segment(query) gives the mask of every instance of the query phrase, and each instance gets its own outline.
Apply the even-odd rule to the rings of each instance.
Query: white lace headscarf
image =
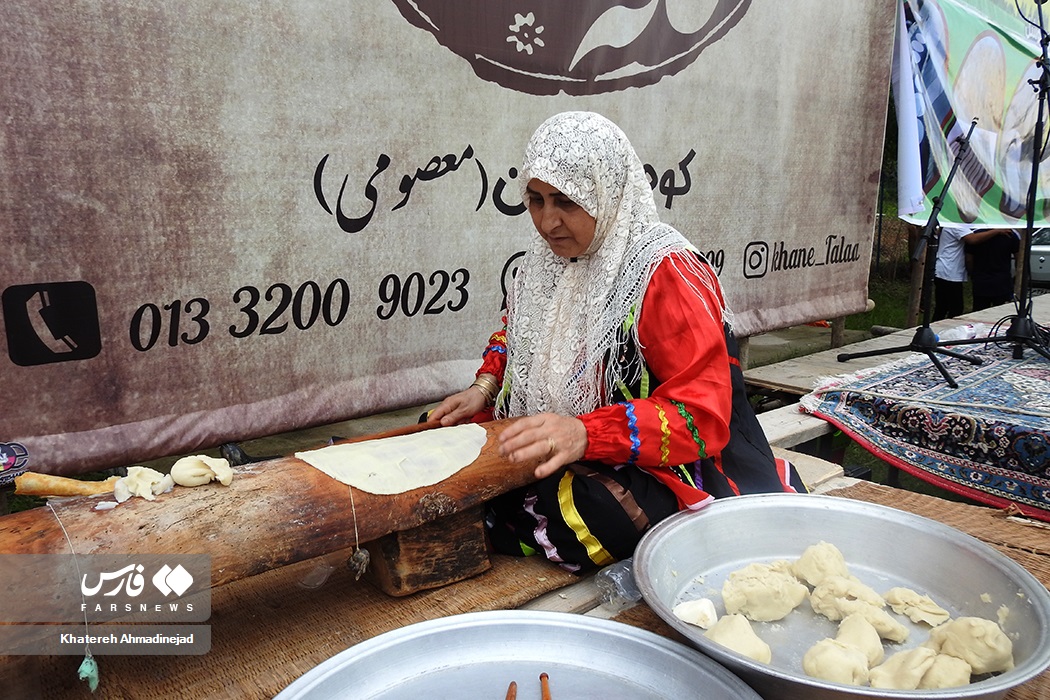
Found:
[[[538,233],[522,261],[508,299],[508,362],[498,417],[528,415],[548,411],[575,417],[606,404],[619,382],[629,385],[641,375],[641,357],[630,367],[607,361],[628,338],[624,334],[624,323],[632,311],[640,317],[643,294],[657,265],[671,253],[696,250],[674,227],[660,223],[653,193],[639,157],[623,132],[608,119],[590,112],[567,112],[551,117],[536,130],[526,148],[519,183],[524,200],[526,184],[534,178],[556,187],[596,219],[595,238],[585,253],[572,261],[556,255]],[[682,264],[695,271],[706,288],[719,290],[714,272],[690,254],[682,257]],[[721,322],[730,320],[728,308],[708,308],[708,313]],[[636,322],[627,330],[638,344]]]

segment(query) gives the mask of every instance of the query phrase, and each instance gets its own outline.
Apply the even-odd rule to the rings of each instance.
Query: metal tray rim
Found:
[[[675,662],[691,664],[743,700],[760,700],[759,695],[729,669],[692,647],[629,624],[579,614],[528,610],[495,610],[459,614],[411,624],[382,634],[354,645],[334,655],[300,676],[277,695],[274,700],[297,700],[312,697],[311,692],[342,672],[353,662],[386,653],[394,652],[402,645],[439,633],[487,628],[498,626],[510,630],[516,627],[520,629],[541,625],[553,634],[559,630],[599,636],[603,642],[620,641],[649,648]]]
[[[1050,666],[1050,645],[1044,645],[1011,671],[964,687],[938,690],[902,691],[845,686],[786,672],[757,662],[706,640],[697,640],[696,628],[679,620],[657,594],[649,578],[651,552],[661,540],[680,528],[689,526],[698,518],[715,517],[724,510],[757,507],[764,501],[790,503],[800,508],[831,509],[891,518],[943,536],[1007,570],[1019,587],[1031,600],[1040,602],[1035,608],[1041,618],[1044,630],[1050,628],[1050,591],[1029,572],[1010,558],[978,539],[951,526],[908,512],[877,504],[817,494],[768,493],[743,495],[716,501],[698,511],[682,511],[660,522],[644,535],[634,553],[634,575],[643,599],[661,619],[688,639],[691,644],[735,672],[737,668],[744,679],[755,676],[770,677],[778,681],[857,697],[914,699],[919,698],[982,698],[1006,691],[1036,676]]]

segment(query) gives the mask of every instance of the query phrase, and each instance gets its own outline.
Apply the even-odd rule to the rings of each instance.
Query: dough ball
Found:
[[[902,587],[896,587],[889,590],[884,596],[886,601],[895,612],[906,616],[914,622],[923,622],[935,627],[948,621],[950,617],[950,613],[935,603],[929,596],[920,594],[910,589]]]
[[[959,687],[970,684],[971,674],[971,667],[966,661],[949,655],[939,654],[934,658],[933,663],[923,676],[918,686],[919,689],[933,689]]]
[[[831,576],[849,577],[848,568],[843,556],[836,546],[821,540],[818,544],[809,546],[803,553],[801,557],[792,564],[792,572],[798,579],[812,586],[820,584],[826,577]]]
[[[930,638],[924,645],[938,652],[962,659],[970,665],[973,674],[993,673],[1011,670],[1014,666],[1012,651],[1012,642],[995,622],[983,618],[971,617],[961,617],[931,629]]]
[[[870,670],[870,684],[872,688],[904,690],[912,690],[917,689],[920,682],[927,671],[933,664],[937,654],[934,650],[922,646],[899,652],[891,656],[882,664]]]
[[[855,579],[842,576],[833,575],[825,578],[814,589],[810,597],[810,602],[814,611],[825,616],[834,621],[841,619],[843,615],[837,614],[840,610],[839,601],[861,601],[880,608],[885,605],[884,599],[870,587]]]
[[[827,638],[818,642],[805,653],[802,660],[803,671],[809,676],[826,681],[856,686],[867,685],[869,677],[869,667],[866,655],[859,649],[834,639]]]
[[[793,574],[793,562],[786,559],[779,559],[768,564],[769,569],[772,571],[786,574],[794,578],[798,578]]]
[[[843,617],[853,614],[861,615],[873,626],[881,638],[889,641],[898,643],[906,641],[909,636],[909,630],[885,610],[863,601],[849,600],[843,600],[840,605]]]
[[[217,479],[222,485],[228,485],[232,482],[233,471],[226,459],[200,455],[183,457],[175,462],[169,472],[175,482],[181,486],[192,487],[202,485]]]
[[[170,474],[165,474],[160,481],[155,482],[151,485],[151,489],[154,495],[158,495],[167,493],[173,490],[175,484],[173,479]]]
[[[828,576],[813,591],[810,596],[810,603],[814,611],[833,621],[838,621],[851,614],[860,614],[875,628],[881,638],[903,643],[908,637],[909,633],[907,628],[883,610],[885,602],[881,596],[868,586],[854,579],[837,576]]]
[[[869,668],[882,662],[885,654],[880,635],[870,621],[861,614],[854,613],[848,615],[840,622],[835,639],[843,644],[853,647],[864,653]]]
[[[684,601],[676,605],[672,611],[674,615],[685,622],[707,629],[711,627],[718,619],[717,612],[713,602],[705,597],[697,600]]]
[[[124,494],[125,487],[129,496],[136,495],[149,500],[155,500],[155,492],[152,487],[164,480],[165,475],[153,469],[140,466],[132,466],[127,468],[127,475],[114,484],[114,492],[118,502],[122,502],[121,498]],[[118,483],[123,485],[118,492]]]
[[[719,644],[756,661],[769,664],[771,657],[771,648],[753,630],[747,618],[739,614],[730,614],[722,617],[708,630],[704,633],[705,637]]]
[[[126,483],[123,479],[118,479],[114,484],[114,498],[117,503],[122,503],[130,499],[132,494]]]
[[[803,601],[809,593],[808,588],[785,570],[787,566],[783,565],[778,569],[776,563],[772,565],[753,563],[739,570],[730,573],[722,587],[723,603],[728,614],[741,614],[754,621],[773,621],[782,619]]]

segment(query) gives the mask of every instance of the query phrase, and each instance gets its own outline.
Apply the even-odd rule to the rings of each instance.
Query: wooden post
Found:
[[[748,369],[749,363],[749,337],[737,338],[738,344],[738,351],[741,370],[744,371]]]
[[[845,316],[841,316],[832,319],[830,323],[831,331],[831,348],[837,348],[844,345]]]
[[[921,256],[918,260],[911,259],[911,270],[909,296],[907,313],[906,326],[910,328],[918,325],[918,321],[920,314],[920,304],[922,292],[922,283],[924,275],[925,256]],[[922,235],[923,229],[912,225],[909,230],[909,251],[915,250]]]

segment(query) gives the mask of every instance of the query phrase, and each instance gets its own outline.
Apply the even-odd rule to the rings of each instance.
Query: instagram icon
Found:
[[[768,268],[769,248],[768,244],[763,241],[754,241],[749,243],[744,249],[743,262],[743,276],[748,279],[763,277],[767,272]]]

